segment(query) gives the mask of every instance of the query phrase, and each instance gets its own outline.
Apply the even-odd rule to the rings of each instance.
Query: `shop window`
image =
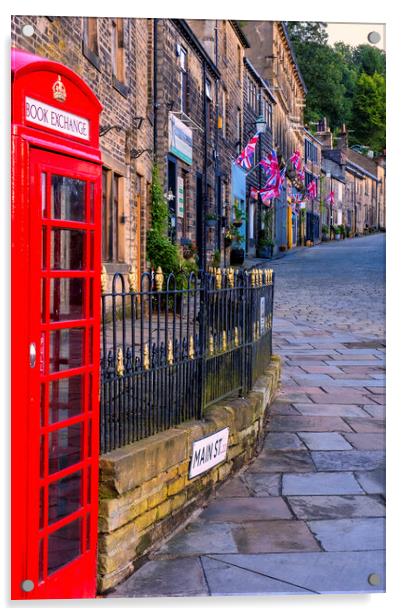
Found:
[[[102,255],[103,261],[110,262],[124,262],[124,178],[108,169],[103,169],[102,176]]]
[[[99,71],[100,67],[99,51],[98,34],[98,22],[97,18],[93,17],[83,17],[83,39],[82,48],[83,54]]]

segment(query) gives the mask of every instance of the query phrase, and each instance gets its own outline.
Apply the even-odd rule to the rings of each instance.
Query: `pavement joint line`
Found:
[[[208,555],[205,555],[205,557],[215,561],[220,562],[251,573],[259,575],[263,577],[289,585],[293,587],[308,591],[309,592],[320,595],[321,593],[312,589],[291,582],[266,574],[248,568],[240,565],[229,562],[225,560]],[[261,554],[258,555],[261,556]]]
[[[207,575],[205,571],[204,565],[202,559],[202,555],[199,555],[198,558],[202,571],[205,582],[208,592],[209,596],[212,596],[212,592],[210,587]]]

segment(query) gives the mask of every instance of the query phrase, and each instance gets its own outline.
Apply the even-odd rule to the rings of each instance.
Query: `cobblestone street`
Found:
[[[321,245],[292,252],[272,264],[275,273],[274,350],[282,359],[281,389],[270,411],[269,431],[261,452],[253,462],[221,487],[202,513],[152,555],[150,560],[112,593],[112,597],[296,594],[382,592],[385,588],[385,235],[381,234]]]

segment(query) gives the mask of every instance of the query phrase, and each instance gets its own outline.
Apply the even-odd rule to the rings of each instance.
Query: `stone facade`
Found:
[[[245,23],[243,28],[250,44],[247,56],[264,80],[268,81],[273,91],[277,103],[274,109],[273,125],[274,145],[280,159],[286,160],[298,149],[303,156],[304,146],[303,109],[305,102],[306,88],[296,62],[291,43],[284,23],[280,21],[250,21]],[[299,233],[300,237],[304,237],[304,231],[297,233],[297,223],[293,221],[287,199],[291,189],[289,180],[285,178],[285,188],[282,192],[280,198],[274,200],[276,252],[279,248],[283,250],[293,245],[293,235]]]
[[[280,376],[280,359],[274,356],[271,362],[246,398],[229,398],[210,407],[206,412],[204,422],[188,421],[174,428],[102,456],[100,460],[98,574],[98,591],[104,593],[111,589],[137,569],[148,553],[177,528],[194,512],[206,503],[213,490],[232,473],[239,469],[253,457],[260,447],[265,433],[266,415],[278,389]],[[190,481],[188,473],[193,441],[229,426],[229,445],[226,461]]]
[[[243,105],[244,113],[244,140],[245,144],[256,132],[256,120],[260,117],[264,118],[266,125],[265,131],[260,133],[255,160],[259,160],[273,149],[273,110],[275,103],[275,99],[266,82],[262,79],[247,57],[244,61],[244,101]],[[258,241],[261,228],[265,223],[266,208],[258,197],[253,196],[253,188],[263,188],[265,175],[260,165],[255,170],[249,173],[246,180],[247,192],[247,229],[246,248],[248,257],[254,257],[259,255]]]
[[[134,158],[135,150],[152,148],[152,106],[148,108],[142,92],[146,87],[149,56],[147,45],[149,19],[122,19],[119,25],[120,49],[124,74],[121,81],[117,80],[115,53],[116,21],[110,18],[91,18],[92,22],[88,25],[88,18],[73,17],[12,16],[12,45],[38,55],[64,64],[76,72],[91,87],[103,106],[100,123],[105,132],[99,139],[104,165],[104,183],[109,185],[110,201],[114,198],[111,187],[118,191],[119,211],[113,222],[113,246],[104,252],[104,263],[108,272],[127,271],[131,264],[137,272],[145,266],[145,232],[147,224],[147,185],[151,180],[152,159],[148,152],[138,158]],[[23,25],[32,25],[35,31],[32,37],[22,36]],[[111,222],[105,220],[106,214],[103,210],[104,239],[106,235],[105,228]],[[143,118],[140,129],[136,129],[134,118]],[[89,40],[88,28],[93,37]]]

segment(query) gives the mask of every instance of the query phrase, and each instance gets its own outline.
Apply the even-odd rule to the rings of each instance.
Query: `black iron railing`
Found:
[[[133,276],[129,276],[128,289],[123,274],[114,274],[111,289],[102,293],[101,404],[101,452],[105,453],[174,426],[186,420],[202,417],[204,409],[221,398],[233,394],[245,395],[269,362],[272,351],[273,272],[269,270],[237,271],[216,269],[210,272],[177,277],[172,274],[165,278],[161,272],[142,274],[139,290],[135,290]]]

